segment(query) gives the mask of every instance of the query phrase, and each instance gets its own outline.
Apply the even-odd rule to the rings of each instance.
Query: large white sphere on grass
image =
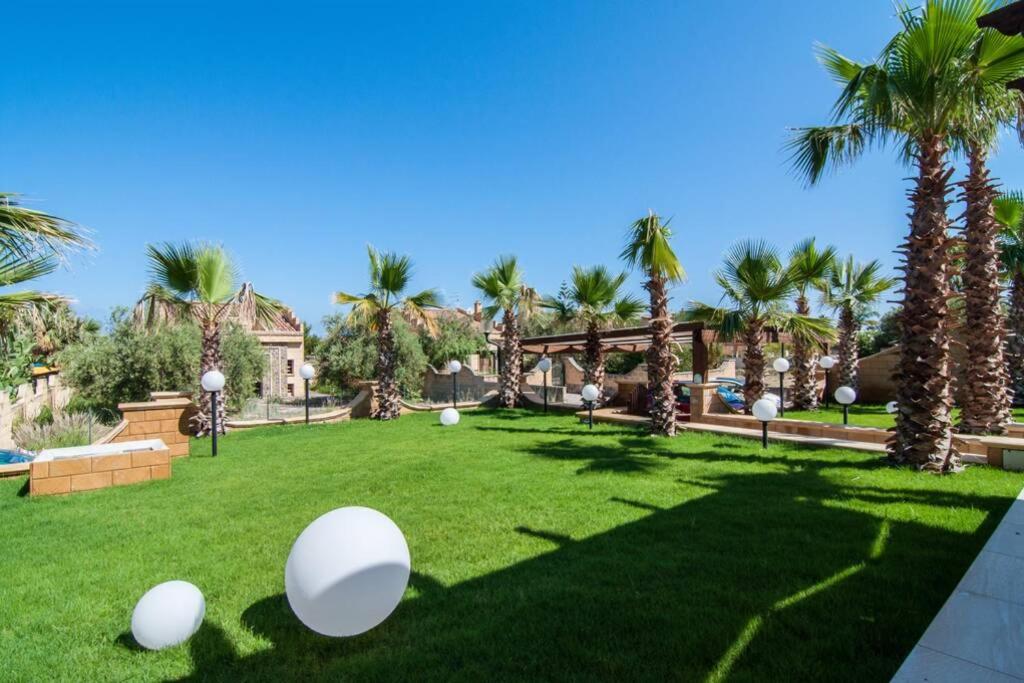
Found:
[[[550,358],[544,357],[537,364],[537,369],[544,373],[550,371],[552,366],[552,362]]]
[[[454,374],[458,374],[462,369],[462,365],[460,361],[456,360],[451,360],[448,364],[448,369],[450,373]]]
[[[598,388],[592,384],[587,384],[581,389],[581,394],[584,401],[593,402],[597,400],[600,394]]]
[[[457,409],[450,407],[443,410],[440,415],[440,423],[444,426],[452,426],[458,424],[460,420],[460,415]]]
[[[755,402],[752,407],[752,412],[755,418],[763,422],[767,422],[772,420],[776,417],[778,410],[776,402],[770,398],[762,398]]]
[[[848,386],[840,386],[834,393],[835,400],[842,405],[851,405],[856,399],[856,394],[855,390]]]
[[[177,645],[187,640],[199,629],[205,614],[205,601],[202,593],[195,585],[181,580],[175,580],[159,584],[145,593],[135,606],[131,621],[131,630],[134,638],[139,645],[150,650],[159,650]]]
[[[410,573],[410,555],[404,536],[395,523],[384,514],[366,507],[346,507],[333,510],[314,520],[299,536],[292,548],[285,567],[285,583],[288,602],[300,621],[315,632],[332,637],[354,636],[369,630],[383,622],[398,605],[405,591]]]

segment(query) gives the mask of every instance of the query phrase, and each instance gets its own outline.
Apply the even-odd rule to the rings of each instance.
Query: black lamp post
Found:
[[[305,388],[305,423],[308,425],[310,421],[310,383],[315,373],[313,366],[307,362],[300,369],[300,377],[304,380]]]
[[[593,409],[600,395],[598,388],[592,384],[587,384],[582,388],[581,393],[583,399],[588,408],[589,416],[588,422],[589,424],[589,429],[593,429]]]
[[[779,394],[780,398],[779,409],[779,415],[784,417],[784,405],[785,401],[784,392],[784,379],[785,373],[790,369],[790,363],[785,357],[778,357],[773,363],[773,367],[779,375]]]
[[[458,374],[461,370],[462,366],[459,360],[451,360],[448,364],[448,369],[452,377],[453,386],[452,393],[452,406],[457,409],[457,382]]]
[[[543,372],[543,394],[544,412],[548,413],[548,372],[550,371],[552,364],[550,358],[544,357],[539,361],[537,367]]]
[[[218,394],[223,388],[225,383],[225,379],[223,374],[215,369],[205,372],[201,379],[201,387],[211,395],[211,416],[212,456],[217,456],[217,451],[218,427],[217,421],[218,415]]]
[[[767,449],[768,445],[768,423],[777,416],[777,409],[774,400],[763,398],[755,402],[752,407],[752,412],[755,418],[762,422],[762,448]]]
[[[830,370],[835,366],[835,359],[828,355],[826,355],[821,357],[818,361],[820,367],[825,370],[825,389],[824,393],[825,403],[825,407],[828,408],[830,404]]]
[[[843,424],[848,426],[848,415],[849,407],[856,399],[856,394],[855,390],[847,386],[841,386],[836,390],[835,395],[836,401],[842,405],[843,409]]]

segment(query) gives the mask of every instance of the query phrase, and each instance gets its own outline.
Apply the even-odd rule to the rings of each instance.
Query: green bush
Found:
[[[438,323],[436,333],[433,337],[425,330],[420,332],[419,341],[427,358],[427,362],[436,369],[443,369],[449,360],[455,359],[465,362],[470,355],[481,353],[486,350],[486,341],[482,334],[476,331],[467,320],[455,318],[450,316],[442,316]]]
[[[334,314],[324,318],[323,322],[326,332],[320,342],[315,361],[318,368],[318,385],[322,390],[340,393],[353,389],[357,382],[374,379],[377,359],[377,347],[376,334],[363,325],[350,323],[344,314]],[[394,322],[395,341],[398,357],[397,380],[404,397],[415,398],[421,394],[424,374],[427,364],[427,359],[417,335],[407,322],[396,316]]]
[[[34,419],[34,421],[37,425],[42,426],[52,425],[54,421],[54,413],[50,406],[44,404],[38,414]]]
[[[245,405],[246,401],[257,395],[257,383],[262,379],[267,367],[267,359],[257,337],[236,324],[228,324],[223,331],[221,337],[221,353],[225,383],[225,395],[229,412],[239,412]]]

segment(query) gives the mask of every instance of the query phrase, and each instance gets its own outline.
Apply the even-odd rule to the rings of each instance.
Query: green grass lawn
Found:
[[[764,453],[755,441],[698,433],[660,441],[629,429],[599,424],[591,433],[569,416],[469,411],[454,429],[436,426],[436,415],[412,415],[387,425],[368,421],[313,427],[276,427],[228,435],[217,459],[208,457],[208,442],[195,443],[193,457],[176,461],[171,480],[68,496],[33,499],[23,495],[24,479],[0,481],[0,512],[4,521],[0,617],[0,680],[591,680],[887,681],[975,557],[1024,481],[1019,475],[977,466],[947,478],[890,468],[872,454],[776,445]],[[308,523],[331,508],[366,505],[388,514],[405,531],[414,572],[404,601],[384,625],[357,638],[333,640],[310,633],[293,617],[283,594],[283,568],[292,542]],[[172,579],[188,579],[204,591],[208,607],[204,626],[188,644],[162,652],[139,651],[128,631],[134,602],[153,584]]]
[[[884,404],[855,404],[850,407],[849,414],[849,424],[853,425],[886,429],[894,425],[894,417],[886,412]],[[826,408],[822,406],[816,411],[805,411],[787,410],[784,418],[807,420],[839,424],[843,424],[843,415],[842,408],[833,404]],[[1024,408],[1018,407],[1013,409],[1014,420],[1018,422],[1024,422]],[[959,408],[954,408],[953,413],[954,422],[959,418]]]

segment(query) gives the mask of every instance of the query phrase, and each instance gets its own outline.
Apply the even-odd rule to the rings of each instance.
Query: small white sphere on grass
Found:
[[[835,364],[835,359],[830,356],[826,355],[819,358],[818,362],[819,366],[826,370],[831,369]]]
[[[444,426],[452,426],[458,424],[460,420],[460,414],[458,410],[452,407],[450,407],[443,410],[440,415],[440,423]]]
[[[752,412],[755,418],[763,422],[767,422],[772,420],[776,417],[778,410],[776,402],[770,398],[762,398],[755,402],[752,407]]]
[[[462,365],[460,361],[456,360],[451,360],[448,364],[448,369],[450,373],[454,374],[458,374],[462,369]]]
[[[544,373],[549,372],[552,366],[552,362],[549,358],[545,357],[539,360],[537,365],[537,369]]]
[[[131,620],[131,630],[134,638],[139,645],[150,650],[160,650],[177,645],[186,641],[199,629],[205,614],[205,600],[200,590],[193,584],[179,580],[173,580],[155,586],[145,593],[135,606]]]
[[[300,375],[302,379],[307,380],[312,380],[315,373],[315,369],[310,363],[306,363],[301,366],[300,371]]]
[[[851,405],[856,399],[856,394],[855,390],[847,386],[841,386],[834,393],[835,400],[842,405]]]
[[[888,414],[895,414],[898,410],[898,403],[895,401],[891,401],[886,404],[885,409]]]
[[[600,393],[597,387],[592,384],[587,384],[581,389],[581,394],[584,401],[593,402],[599,398]]]
[[[773,363],[773,367],[775,371],[779,373],[783,373],[787,372],[790,368],[790,364],[788,360],[784,357],[776,358]]]
[[[288,602],[298,619],[313,631],[331,637],[353,636],[368,631],[383,622],[398,605],[407,587],[411,567],[408,547],[401,531],[391,519],[376,510],[364,507],[346,507],[333,510],[314,520],[299,536],[292,548],[285,567],[285,583]]]
[[[203,374],[201,381],[202,388],[207,392],[214,392],[221,391],[225,384],[225,376],[219,371],[215,370],[211,370]]]

